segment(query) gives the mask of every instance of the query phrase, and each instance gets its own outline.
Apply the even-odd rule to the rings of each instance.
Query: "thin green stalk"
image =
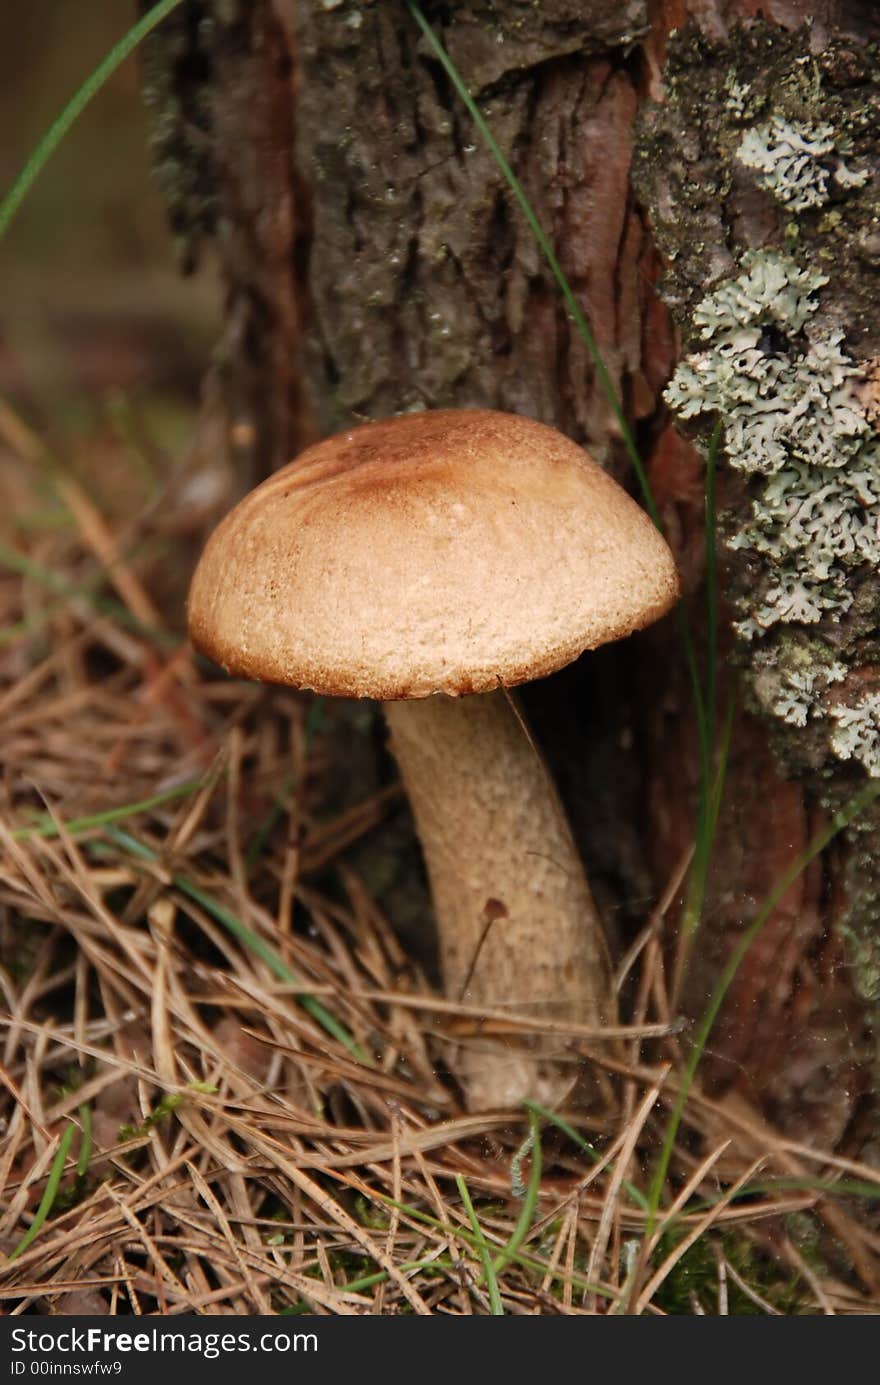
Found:
[[[181,875],[173,875],[172,884],[184,894],[198,904],[244,946],[263,961],[278,980],[297,987],[301,984],[300,978],[289,968],[266,941],[204,891]],[[317,998],[307,994],[300,994],[297,999],[304,1009],[359,1062],[368,1066],[373,1066],[369,1056],[347,1029]],[[159,861],[158,855],[128,833],[111,825],[103,835],[132,855],[151,862]]]
[[[600,1153],[570,1125],[555,1112],[535,1102],[526,1100],[523,1104],[531,1111],[554,1125],[564,1134],[583,1152],[587,1154],[594,1163],[598,1162]],[[648,1206],[647,1198],[636,1185],[624,1179],[622,1185],[634,1203],[643,1210],[647,1210]]]
[[[29,1228],[7,1257],[10,1262],[22,1254],[31,1244],[39,1233],[49,1216],[56,1199],[65,1164],[76,1129],[75,1124],[69,1123],[62,1134],[52,1164],[43,1196]]]
[[[473,1230],[489,1296],[491,1314],[502,1316],[504,1312],[496,1272],[496,1262],[492,1261],[489,1252],[489,1247],[484,1235],[471,1200],[467,1186],[462,1175],[456,1174],[456,1184]]]
[[[782,876],[742,936],[723,970],[698,1029],[683,1072],[678,1093],[665,1133],[658,1162],[649,1189],[649,1212],[646,1235],[650,1235],[655,1223],[685,1105],[700,1061],[726,995],[746,954],[785,894],[807,867],[880,793],[880,781],[874,781],[850,798]]]
[[[571,317],[593,363],[600,385],[620,427],[623,440],[641,490],[646,508],[656,527],[662,531],[662,523],[643,464],[621,403],[585,316],[574,294],[550,242],[522,186],[460,74],[415,0],[406,0],[409,10],[468,112],[515,198],[560,290]],[[707,695],[711,695],[711,706],[704,695],[691,634],[683,607],[679,603],[677,621],[692,691],[699,737],[701,796],[698,811],[697,837],[708,819],[714,718],[714,667],[711,681],[707,676]],[[707,583],[708,602],[714,621],[716,608],[714,561],[714,463],[719,439],[713,435],[711,492],[707,504],[707,527],[711,516],[712,532],[707,541],[713,554],[713,572]]]
[[[82,1130],[82,1134],[76,1168],[77,1178],[82,1179],[87,1173],[92,1151],[92,1122],[90,1106],[84,1103],[78,1109]]]
[[[35,618],[0,630],[0,645],[7,643],[18,634],[25,633],[65,604],[71,597],[82,596],[99,612],[113,617],[116,621],[157,644],[173,648],[180,644],[180,637],[171,632],[154,627],[142,621],[117,600],[99,594],[97,589],[105,580],[106,575],[103,570],[87,582],[71,586],[64,576],[42,566],[0,541],[0,564],[59,593],[59,601],[49,606]]]
[[[70,592],[69,582],[65,576],[41,565],[0,541],[0,562],[10,570],[39,582],[62,594],[66,594]]]
[[[689,876],[686,901],[681,922],[682,937],[687,940],[699,926],[706,893],[717,815],[713,810],[715,795],[713,787],[713,757],[716,737],[717,695],[718,627],[716,477],[718,452],[723,429],[720,420],[714,428],[707,453],[704,510],[706,618],[706,652],[702,704],[698,712],[698,723],[700,747],[698,797],[694,857]],[[715,788],[720,783],[716,773]]]
[[[117,69],[149,33],[154,29],[180,4],[182,0],[159,0],[115,45],[84,82],[58,116],[32,153],[15,181],[0,204],[0,240],[4,236],[12,220],[43,168],[87,105]]]
[[[737,703],[737,684],[734,678],[729,689],[719,744],[718,759],[712,793],[711,806],[711,820],[709,834],[710,843],[714,841],[720,812],[732,738],[734,717]]]
[[[773,1177],[746,1184],[731,1197],[721,1192],[717,1198],[704,1198],[689,1204],[686,1215],[693,1217],[716,1206],[723,1198],[727,1206],[758,1195],[764,1195],[782,1192],[814,1192],[834,1197],[845,1196],[865,1199],[872,1202],[880,1200],[880,1185],[857,1179],[826,1179],[805,1175],[798,1177]],[[674,1226],[678,1218],[670,1218],[667,1224],[670,1228]]]
[[[727,770],[736,702],[735,687],[731,687],[728,698],[718,746],[714,778],[705,792],[701,787],[695,844],[694,860],[689,874],[686,898],[680,925],[681,937],[686,947],[701,922],[712,857]],[[704,806],[703,799],[704,792],[706,801]]]
[[[285,776],[279,792],[275,795],[266,814],[254,833],[245,853],[245,876],[249,879],[260,859],[275,828],[288,809],[287,799],[294,787],[294,776],[289,771]]]
[[[717,460],[723,429],[723,422],[719,419],[713,430],[707,454],[704,508],[706,612],[707,631],[706,636],[706,653],[705,706],[710,738],[714,741],[716,718],[718,634],[717,528],[716,493]]]
[[[554,277],[578,331],[585,344],[604,393],[621,429],[621,433],[644,498],[645,505],[658,530],[662,526],[647,476],[622,406],[584,314],[569,284],[551,244],[522,186],[465,83],[415,0],[407,0],[409,10],[475,124],[518,203],[530,229]]]
[[[711,764],[711,738],[705,706],[704,692],[693,640],[684,603],[680,600],[675,609],[675,618],[683,653],[694,705],[697,728],[701,776],[705,765]]]
[[[205,781],[201,778],[186,782],[147,798],[98,813],[73,819],[64,824],[64,830],[72,836],[111,824],[154,809],[183,797],[190,796],[202,787]],[[25,841],[35,838],[51,838],[59,835],[59,827],[48,815],[42,814],[39,823],[32,826],[15,830],[11,835],[15,841]]]
[[[540,1138],[540,1125],[534,1110],[528,1110],[530,1131],[529,1142],[532,1162],[529,1181],[517,1223],[506,1245],[496,1256],[493,1262],[494,1271],[499,1274],[508,1262],[514,1258],[533,1224],[537,1208],[542,1168],[542,1152]]]
[[[398,1268],[401,1273],[407,1273],[420,1270],[436,1269],[450,1271],[455,1270],[452,1262],[442,1257],[436,1257],[402,1263]],[[390,1277],[388,1271],[381,1270],[349,1282],[339,1286],[347,1293],[360,1292],[387,1281]]]
[[[427,1213],[378,1192],[376,1198],[389,1206],[398,1208],[410,1218],[465,1244],[471,1249],[478,1250],[478,1236],[461,1226],[452,1226]],[[594,1284],[575,1271],[570,1273],[554,1270],[551,1277],[571,1284],[586,1293],[590,1293],[609,1300],[616,1296],[615,1292],[600,1284]],[[512,1256],[513,1262],[544,1277],[550,1268],[546,1262],[527,1254],[520,1249]],[[485,1240],[481,1229],[480,1237]]]
[[[455,1268],[454,1263],[446,1257],[436,1256],[402,1263],[399,1268],[403,1274],[422,1270],[453,1272]],[[389,1271],[380,1270],[340,1285],[339,1288],[349,1293],[358,1293],[376,1286],[389,1280]],[[281,1309],[279,1315],[289,1315],[297,1310]],[[606,1290],[605,1297],[612,1297]]]

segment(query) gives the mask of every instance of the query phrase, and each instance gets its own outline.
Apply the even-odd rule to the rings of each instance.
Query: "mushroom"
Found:
[[[437,409],[362,425],[311,447],[245,497],[211,535],[195,573],[189,597],[189,628],[196,648],[234,674],[339,696],[382,700],[431,881],[445,990],[449,998],[511,1016],[511,1034],[457,1042],[452,1063],[471,1109],[508,1105],[523,1098],[558,1104],[578,1077],[560,1033],[518,1032],[518,1018],[600,1027],[615,1022],[606,939],[558,795],[506,689],[555,671],[585,651],[641,628],[667,612],[679,593],[671,551],[645,513],[595,461],[558,431],[523,417],[489,411]]]

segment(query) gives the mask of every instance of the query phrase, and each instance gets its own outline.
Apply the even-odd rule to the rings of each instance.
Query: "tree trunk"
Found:
[[[213,376],[243,486],[287,459],[307,440],[366,418],[430,406],[489,406],[520,412],[561,427],[621,479],[632,484],[616,421],[536,243],[487,149],[403,1],[190,0],[151,40],[145,85],[156,112],[157,162],[188,266],[209,241],[220,260],[227,294],[227,328]],[[423,7],[515,169],[584,310],[637,437],[694,612],[703,610],[703,461],[686,435],[673,428],[661,397],[680,353],[697,349],[694,311],[712,287],[736,278],[747,250],[776,250],[827,275],[816,317],[841,329],[847,358],[861,363],[880,354],[880,304],[869,301],[880,263],[877,190],[878,20],[871,0],[561,0],[452,3]],[[859,759],[841,760],[819,666],[845,665],[833,688],[834,705],[861,708],[876,662],[877,577],[868,562],[845,569],[856,600],[811,626],[784,620],[748,643],[730,631],[770,581],[766,555],[723,549],[722,669],[741,668],[726,792],[706,905],[680,998],[685,1011],[698,1016],[744,925],[828,816],[866,777]],[[741,967],[712,1040],[714,1082],[740,1084],[779,1124],[805,1138],[862,1150],[874,1125],[865,1116],[873,1061],[868,1031],[880,989],[878,819],[867,813],[792,884]],[[580,663],[531,690],[528,704],[585,853],[613,947],[624,948],[646,916],[691,838],[698,763],[693,710],[673,621]],[[829,196],[798,211],[773,188],[771,175],[737,157],[744,134],[779,114],[816,145],[813,184]],[[724,533],[741,530],[761,486],[721,455],[719,486]],[[817,690],[802,728],[780,719],[781,691],[805,668]],[[806,351],[768,324],[761,350],[777,362]],[[861,408],[876,421],[877,377]],[[847,399],[857,380],[839,366]]]

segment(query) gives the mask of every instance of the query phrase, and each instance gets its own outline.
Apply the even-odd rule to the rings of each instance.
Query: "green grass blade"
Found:
[[[82,1179],[87,1173],[92,1151],[92,1125],[91,1110],[88,1104],[82,1104],[78,1109],[82,1130],[82,1134],[76,1168],[77,1178]]]
[[[602,389],[620,427],[622,436],[649,513],[656,526],[662,527],[648,479],[624,411],[585,316],[571,288],[550,242],[522,186],[460,74],[415,0],[407,0],[409,10],[468,112],[514,196],[559,288],[572,319],[587,349]]]
[[[415,0],[406,0],[410,12],[469,114],[515,198],[558,286],[576,328],[586,347],[605,397],[616,418],[648,512],[656,527],[662,530],[662,525],[647,475],[624,411],[587,321],[545,232],[522,186],[460,74]],[[707,679],[707,694],[712,696],[708,705],[701,681],[692,639],[683,606],[679,603],[676,617],[692,691],[699,737],[701,791],[698,805],[696,834],[699,860],[711,854],[711,842],[701,846],[707,833],[714,725],[714,667]],[[711,580],[707,575],[707,602],[714,622],[717,603],[714,564],[715,528],[714,501],[714,467],[720,431],[716,430],[710,450],[712,479],[711,491],[707,485],[707,555],[710,548],[713,555]],[[714,623],[709,633],[711,648],[715,648]]]
[[[116,621],[158,645],[170,648],[179,646],[182,638],[172,632],[156,628],[140,620],[120,602],[111,597],[101,595],[98,589],[106,581],[106,573],[102,570],[87,582],[71,585],[64,576],[42,566],[0,541],[0,564],[59,593],[58,600],[30,620],[0,630],[0,645],[8,643],[14,638],[35,628],[74,597],[83,596],[98,613],[113,617]],[[207,667],[213,666],[198,655],[197,662]]]
[[[409,1204],[398,1201],[385,1194],[377,1193],[376,1198],[390,1207],[395,1207],[412,1219],[438,1231],[454,1240],[461,1242],[473,1250],[477,1250],[479,1238],[486,1240],[480,1228],[479,1235],[459,1225],[453,1226]],[[576,1271],[570,1272],[553,1269],[545,1262],[520,1250],[511,1257],[515,1263],[544,1277],[551,1269],[551,1277],[568,1282],[585,1293],[591,1293],[608,1300],[616,1298],[616,1292],[601,1284],[593,1284]]]
[[[484,1235],[471,1200],[467,1186],[462,1175],[456,1174],[456,1183],[473,1231],[487,1287],[492,1315],[504,1315],[495,1266],[489,1252],[489,1246]]]
[[[705,705],[710,737],[714,742],[716,718],[717,686],[718,628],[717,526],[716,493],[717,460],[723,429],[723,422],[719,420],[712,433],[707,455],[704,507],[706,610],[706,652]]]
[[[528,1145],[531,1151],[532,1165],[528,1184],[517,1224],[504,1248],[495,1256],[493,1267],[496,1274],[501,1272],[506,1264],[514,1258],[533,1224],[538,1203],[542,1166],[542,1153],[539,1121],[534,1110],[528,1109],[530,1131]]]
[[[538,1103],[528,1100],[523,1103],[528,1109],[555,1126],[595,1163],[599,1160],[600,1154],[590,1142],[586,1140],[570,1125],[556,1113]],[[646,1212],[648,1208],[648,1200],[639,1188],[628,1180],[624,1180],[622,1186],[635,1204]]]
[[[443,1257],[435,1257],[420,1260],[405,1262],[398,1267],[401,1273],[408,1273],[421,1270],[429,1270],[434,1269],[452,1271],[454,1267],[451,1261]],[[338,1286],[346,1292],[359,1292],[387,1281],[390,1277],[388,1271],[381,1270]]]
[[[732,738],[734,717],[737,703],[737,684],[734,678],[729,690],[721,732],[715,778],[712,793],[711,806],[710,843],[714,841],[721,807]]]
[[[0,564],[22,576],[28,577],[62,594],[67,594],[70,590],[69,583],[64,576],[35,562],[24,554],[0,541]]]
[[[273,798],[268,810],[255,832],[247,848],[244,861],[246,878],[250,877],[263,854],[275,828],[288,811],[288,799],[294,788],[294,775],[288,771],[278,792]]]
[[[121,821],[141,813],[147,812],[183,797],[190,796],[203,787],[205,781],[201,778],[188,781],[150,797],[98,813],[73,819],[64,824],[64,830],[72,836]],[[49,815],[43,814],[35,825],[15,830],[12,834],[14,841],[26,841],[33,838],[51,838],[58,835],[59,828]]]
[[[33,151],[14,183],[0,203],[0,240],[4,236],[12,220],[43,168],[87,105],[116,70],[150,32],[154,29],[180,4],[182,0],[160,0],[115,45],[84,82],[58,116]]]
[[[694,831],[694,856],[689,875],[680,931],[683,939],[688,940],[700,925],[718,818],[716,800],[726,774],[716,774],[712,785],[712,757],[715,747],[715,728],[718,715],[718,552],[716,548],[716,530],[718,523],[715,507],[715,477],[718,470],[718,450],[721,445],[722,425],[719,421],[713,430],[705,462],[704,533],[705,555],[705,672],[700,698],[696,699],[698,739],[700,743],[700,779],[697,790],[697,819]],[[692,684],[700,679],[694,655],[694,666],[689,671]],[[693,652],[693,643],[689,640],[689,650]]]
[[[76,1129],[75,1124],[69,1123],[62,1134],[49,1174],[44,1193],[31,1225],[9,1255],[8,1260],[13,1261],[29,1247],[41,1230],[50,1214],[58,1192],[65,1164]]]
[[[680,1214],[693,1217],[711,1209],[724,1198],[726,1205],[732,1205],[758,1195],[771,1195],[783,1192],[813,1192],[832,1197],[850,1197],[876,1202],[880,1199],[880,1183],[876,1184],[864,1180],[843,1178],[825,1178],[802,1175],[773,1177],[746,1184],[731,1197],[724,1193],[719,1193],[718,1197],[701,1199],[689,1204],[686,1212]],[[674,1229],[678,1216],[668,1220],[664,1228]]]
[[[685,940],[695,932],[700,923],[707,885],[718,812],[713,810],[716,797],[715,789],[725,781],[723,771],[713,784],[713,759],[716,733],[717,701],[718,623],[716,478],[718,453],[723,427],[720,420],[713,431],[707,455],[704,507],[705,581],[706,597],[706,655],[702,697],[697,709],[700,744],[698,799],[694,857],[689,877],[686,902],[680,930]],[[692,672],[691,677],[699,678],[698,672]]]
[[[677,1097],[668,1123],[656,1169],[649,1190],[649,1213],[646,1234],[650,1235],[655,1223],[686,1101],[709,1037],[728,991],[749,949],[786,893],[807,867],[831,842],[843,830],[880,795],[880,781],[875,780],[851,797],[783,874],[740,939],[720,977],[698,1029],[684,1069]]]
[[[261,959],[278,979],[287,984],[299,986],[301,981],[267,942],[208,894],[185,877],[176,874],[171,879],[174,886],[199,905],[246,948]],[[305,994],[297,996],[298,1002],[326,1032],[336,1039],[358,1062],[373,1067],[371,1059],[346,1027],[315,997]],[[126,832],[110,825],[103,835],[132,855],[154,863],[159,859],[157,854]]]

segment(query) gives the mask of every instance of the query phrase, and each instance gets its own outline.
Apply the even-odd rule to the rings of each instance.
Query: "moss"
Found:
[[[873,927],[867,928],[861,926],[862,920],[857,918],[850,921],[841,921],[839,930],[846,943],[848,955],[853,971],[856,991],[865,1001],[874,1006],[880,1000],[880,939]],[[877,910],[880,905],[880,891],[872,896],[869,923],[873,925],[877,917]]]
[[[753,1292],[778,1309],[783,1315],[790,1316],[806,1311],[808,1299],[796,1275],[781,1277],[779,1267],[764,1258],[751,1242],[734,1232],[717,1237],[708,1235],[700,1237],[675,1266],[656,1296],[655,1303],[667,1314],[693,1316],[695,1299],[709,1316],[719,1312],[719,1265],[723,1259]],[[741,1290],[732,1277],[727,1276],[725,1283],[729,1315],[743,1316],[750,1315],[765,1316],[767,1311]],[[666,1236],[658,1251],[658,1259],[664,1258],[676,1245],[676,1236]]]

